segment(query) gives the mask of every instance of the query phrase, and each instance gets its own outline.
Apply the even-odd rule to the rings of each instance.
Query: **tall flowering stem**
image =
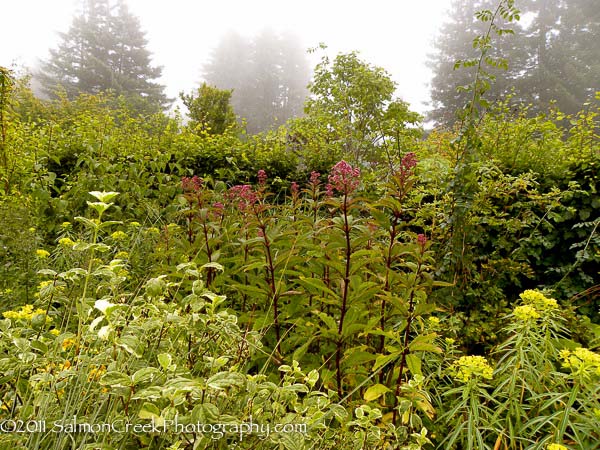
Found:
[[[342,160],[333,167],[328,179],[327,190],[328,194],[337,194],[341,195],[341,201],[340,205],[343,221],[342,230],[344,234],[345,242],[344,254],[345,258],[344,274],[340,310],[340,316],[338,326],[338,339],[336,343],[336,353],[335,357],[337,390],[340,397],[342,396],[343,392],[341,361],[343,353],[344,342],[343,333],[344,323],[348,307],[349,290],[351,270],[351,260],[352,252],[349,214],[352,204],[352,195],[360,185],[360,169],[354,168],[345,161]]]
[[[222,208],[217,208],[209,214],[204,210],[207,206],[207,195],[204,188],[204,180],[196,176],[191,177],[183,177],[181,183],[184,194],[190,208],[187,214],[187,235],[189,244],[193,244],[195,240],[192,224],[196,218],[200,224],[204,240],[204,244],[207,257],[208,263],[212,262],[213,252],[210,243],[209,221],[213,218],[217,218],[220,220],[219,214],[222,213]],[[216,274],[214,268],[208,268],[206,278],[207,288],[211,285]]]
[[[321,173],[312,170],[309,180],[308,185],[304,192],[307,197],[309,197],[308,202],[310,205],[310,209],[312,221],[312,228],[311,237],[313,246],[317,247],[317,234],[316,229],[319,217],[318,215],[320,204],[320,198],[322,197],[322,193],[320,189],[321,183],[320,179]],[[328,278],[328,266],[324,264],[323,271],[323,279],[329,288]],[[313,301],[313,297],[312,293],[309,297],[309,307],[312,307]],[[315,273],[311,271],[311,278],[315,278]]]
[[[417,159],[414,152],[409,152],[402,159],[399,165],[396,169],[388,185],[388,196],[381,204],[391,212],[391,221],[387,227],[388,231],[388,244],[387,251],[384,258],[386,267],[384,286],[384,293],[390,293],[391,289],[391,280],[394,263],[397,259],[395,250],[401,226],[405,200],[408,193],[414,182],[414,173],[417,163]],[[385,295],[383,295],[380,310],[380,330],[385,331],[388,316],[387,312],[388,306]],[[385,335],[382,334],[379,339],[378,352],[382,353],[385,347]],[[383,382],[384,372],[382,371],[379,376],[380,382]]]
[[[277,288],[275,272],[275,266],[272,251],[272,244],[268,236],[267,221],[265,217],[265,212],[269,206],[264,202],[267,195],[266,189],[267,179],[267,175],[265,171],[261,169],[257,175],[259,181],[257,192],[249,185],[241,185],[232,187],[229,192],[232,199],[237,205],[238,209],[244,213],[252,215],[256,223],[258,230],[258,236],[262,238],[266,265],[266,280],[269,288],[268,297],[273,303],[273,324],[275,332],[276,342],[276,348],[279,357],[282,355],[281,344],[281,326],[279,318],[279,294]]]

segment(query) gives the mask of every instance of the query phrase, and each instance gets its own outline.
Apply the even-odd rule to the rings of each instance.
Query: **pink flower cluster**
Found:
[[[265,171],[266,170],[260,169],[257,174],[259,186],[265,186],[267,181],[267,175]]]
[[[222,218],[224,214],[224,210],[225,208],[223,203],[221,202],[214,202],[212,206],[212,213],[213,219],[218,220]]]
[[[250,207],[256,203],[258,199],[256,194],[250,185],[236,185],[229,189],[227,197],[232,201],[237,202],[237,208],[241,211],[246,211]]]
[[[356,190],[360,183],[360,168],[353,168],[350,164],[343,160],[342,160],[333,167],[331,173],[328,178],[329,183],[326,187],[327,196],[333,195],[334,190],[345,195],[350,194]]]
[[[398,175],[401,183],[404,184],[408,178],[412,175],[416,166],[418,162],[415,152],[408,152],[402,159],[400,165],[400,169],[397,175]]]
[[[187,193],[192,192],[198,192],[202,187],[204,180],[196,175],[192,177],[182,177],[181,183],[183,191]]]
[[[315,184],[319,183],[320,175],[320,173],[315,171],[312,171],[310,176],[310,180],[309,180],[311,184]]]
[[[424,253],[426,244],[427,244],[427,238],[423,233],[422,235],[421,233],[417,235],[417,243],[419,247],[421,253]]]

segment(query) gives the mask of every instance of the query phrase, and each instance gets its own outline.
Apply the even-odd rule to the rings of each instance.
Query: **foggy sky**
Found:
[[[138,17],[149,42],[147,47],[153,54],[153,65],[163,66],[163,75],[159,82],[166,85],[168,97],[175,98],[180,91],[191,92],[201,80],[202,65],[207,59],[223,33],[231,29],[249,37],[267,26],[277,31],[290,30],[302,38],[305,47],[316,47],[321,41],[328,46],[328,53],[332,58],[339,52],[358,50],[363,59],[386,69],[398,84],[397,95],[411,104],[411,109],[424,113],[428,107],[422,103],[429,100],[429,82],[431,74],[425,63],[436,33],[444,19],[451,0],[372,0],[368,1],[312,0],[297,1],[279,0],[230,0],[212,1],[190,0],[126,0],[131,12]],[[58,31],[68,32],[74,13],[78,11],[79,0],[4,0],[2,9],[5,19],[0,30],[0,65],[9,66],[14,63],[30,67],[49,57],[48,48],[55,48],[59,40]],[[312,67],[318,60],[313,56],[310,61]]]

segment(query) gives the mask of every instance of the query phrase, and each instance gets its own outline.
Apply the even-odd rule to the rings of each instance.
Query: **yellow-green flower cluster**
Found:
[[[571,369],[572,373],[577,373],[585,376],[589,376],[593,375],[600,376],[600,354],[593,352],[586,348],[579,347],[572,351],[565,349],[560,351],[560,356],[563,361],[563,367]]]
[[[72,247],[75,243],[69,238],[68,237],[64,237],[64,238],[59,239],[58,243],[62,246],[68,247]]]
[[[439,327],[440,323],[440,319],[434,316],[430,316],[429,318],[428,316],[428,321],[429,325],[433,328],[435,328]]]
[[[33,305],[28,304],[21,307],[20,311],[15,311],[11,310],[2,313],[4,318],[8,319],[25,320],[31,321],[35,316],[41,315],[46,316],[46,324],[52,322],[52,318],[47,316],[46,315],[46,311],[42,309],[34,309]]]
[[[36,252],[36,256],[41,259],[47,258],[50,254],[49,252],[43,249],[37,249]]]
[[[127,234],[122,231],[116,231],[111,234],[112,239],[113,239],[116,241],[121,241],[127,239]]]
[[[473,379],[481,378],[488,379],[492,379],[493,372],[493,368],[490,366],[485,358],[481,356],[462,356],[450,366],[449,370],[452,377],[459,381],[468,382]]]
[[[128,252],[123,251],[119,251],[115,256],[115,259],[126,260],[130,257],[129,256]]]
[[[517,306],[513,311],[513,315],[518,319],[525,322],[535,320],[541,317],[536,309],[531,305],[527,304],[528,305]]]
[[[568,448],[560,444],[552,443],[553,444],[549,444],[546,448],[546,450],[568,450]]]
[[[520,294],[521,300],[522,298],[524,304],[533,306],[536,310],[541,311],[553,310],[558,309],[558,304],[556,300],[545,296],[541,293],[537,291],[531,290],[527,290]]]
[[[170,232],[175,233],[180,230],[180,226],[174,223],[169,223],[167,226],[167,228]]]
[[[558,309],[558,304],[556,300],[545,296],[545,295],[537,291],[531,290],[527,290],[520,294],[523,304],[517,307],[513,310],[513,314],[516,319],[525,322],[533,322],[543,317],[548,317],[549,314]]]

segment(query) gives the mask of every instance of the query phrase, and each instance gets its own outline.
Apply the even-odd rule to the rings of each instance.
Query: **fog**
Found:
[[[139,18],[148,40],[148,48],[153,54],[153,64],[163,66],[161,82],[167,87],[167,94],[174,99],[182,91],[190,91],[201,82],[203,65],[223,34],[232,30],[249,38],[267,26],[278,32],[292,32],[300,37],[305,48],[315,47],[322,42],[328,46],[328,54],[333,57],[339,52],[357,50],[367,62],[386,68],[398,84],[397,95],[410,103],[412,109],[424,113],[427,109],[431,72],[426,66],[427,55],[431,50],[436,31],[444,20],[450,0],[422,0],[418,2],[373,0],[369,2],[306,0],[302,2],[290,1],[261,0],[253,2],[234,0],[215,2],[203,2],[188,0],[126,0],[131,12]],[[22,0],[3,2],[3,23],[0,29],[0,65],[9,66],[13,64],[33,68],[43,59],[47,58],[49,48],[55,48],[59,40],[58,32],[67,32],[74,14],[78,12],[80,2],[76,0]],[[317,56],[312,55],[311,66],[318,61]]]

